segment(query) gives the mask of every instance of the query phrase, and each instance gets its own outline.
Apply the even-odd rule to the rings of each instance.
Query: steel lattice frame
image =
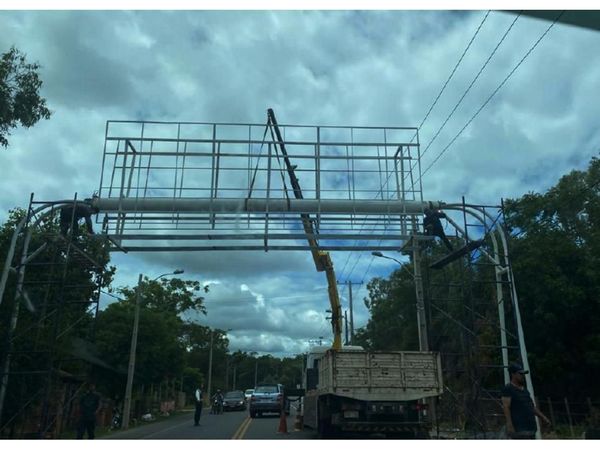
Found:
[[[515,287],[509,259],[506,235],[501,226],[489,226],[494,219],[483,206],[423,201],[417,128],[278,125],[283,132],[283,142],[276,139],[271,129],[263,124],[109,121],[106,128],[101,180],[97,197],[86,201],[100,210],[103,233],[114,251],[301,250],[315,249],[307,245],[299,214],[310,214],[321,250],[397,250],[408,243],[432,239],[423,235],[420,218],[427,206],[463,212],[464,226],[451,222],[462,235],[466,235],[468,215],[486,229],[487,250],[481,251],[494,265],[499,326],[500,370],[508,365],[506,304],[512,308],[517,343],[514,347],[527,369],[528,364]],[[292,196],[278,147],[285,144],[300,179],[304,198],[298,199]],[[21,223],[15,233],[0,284],[1,301],[17,237],[24,230]],[[427,351],[427,333],[420,332],[420,343]],[[50,202],[45,208],[73,203],[69,201]],[[424,295],[422,287],[417,286],[417,297]],[[19,269],[19,277],[26,271],[23,264]],[[419,250],[415,250],[415,261],[419,260]],[[22,258],[29,257],[26,249]]]

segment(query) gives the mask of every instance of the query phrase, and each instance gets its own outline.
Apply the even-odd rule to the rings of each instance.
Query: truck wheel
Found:
[[[320,419],[318,423],[318,434],[320,438],[328,438],[332,436],[333,434],[333,430],[330,422],[329,419]]]

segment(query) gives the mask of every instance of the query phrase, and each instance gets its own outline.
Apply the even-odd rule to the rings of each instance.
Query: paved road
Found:
[[[250,418],[247,411],[229,412],[219,415],[203,414],[198,428],[193,425],[193,411],[176,415],[169,419],[121,432],[117,432],[103,437],[105,439],[316,439],[316,434],[309,430],[294,432],[294,416],[289,416],[287,420],[288,434],[277,433],[280,419],[277,415],[266,414],[262,417]]]

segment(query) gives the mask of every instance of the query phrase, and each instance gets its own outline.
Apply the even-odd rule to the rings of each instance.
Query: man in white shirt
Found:
[[[204,386],[202,385],[196,389],[195,394],[195,409],[194,422],[194,426],[198,426],[201,415],[203,403],[203,394]]]

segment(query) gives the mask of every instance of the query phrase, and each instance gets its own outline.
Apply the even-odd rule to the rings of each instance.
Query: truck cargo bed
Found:
[[[319,368],[319,384],[317,390],[319,395],[330,394],[349,397],[360,400],[399,401],[407,401],[440,395],[443,391],[440,357],[438,353],[430,352],[391,352],[341,351],[329,350],[321,360]]]

